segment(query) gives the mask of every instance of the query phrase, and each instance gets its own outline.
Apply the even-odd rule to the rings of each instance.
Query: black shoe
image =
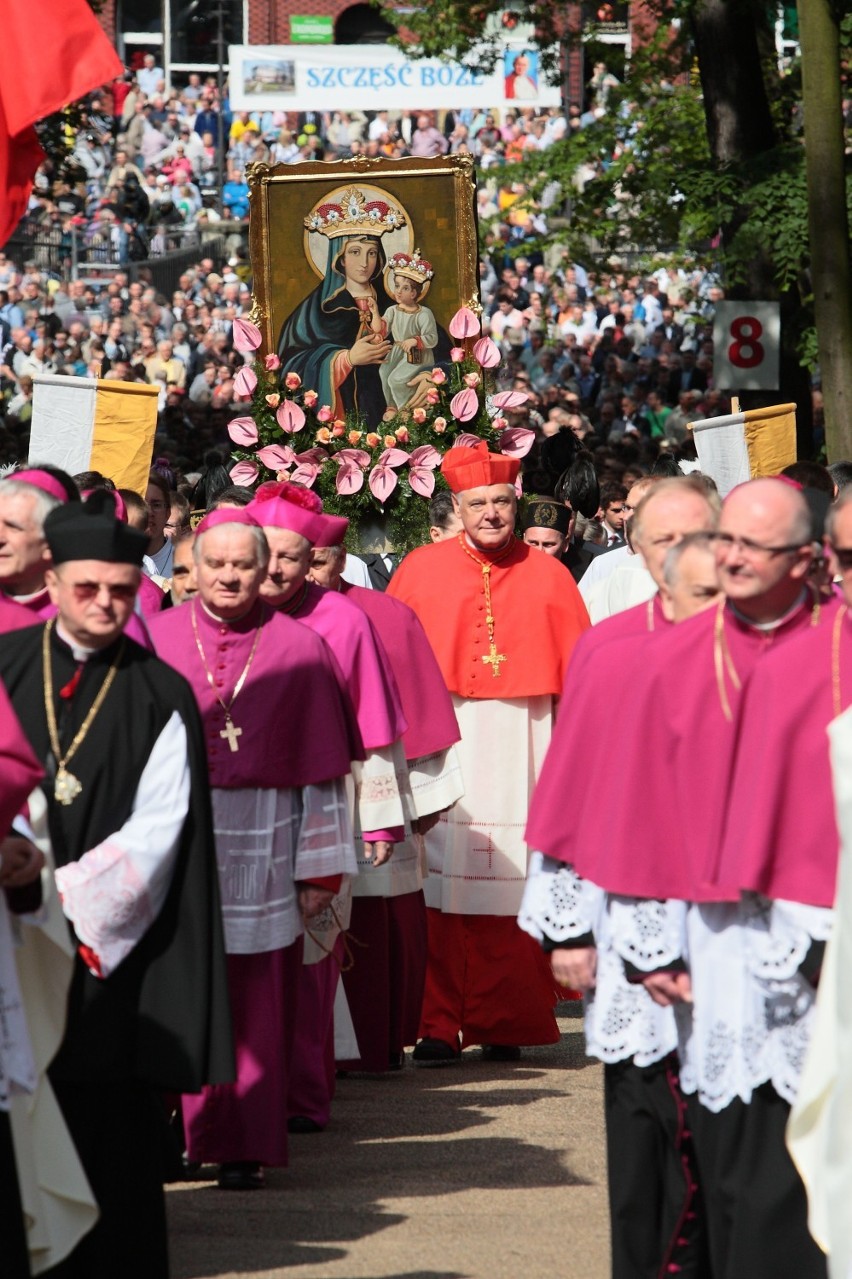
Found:
[[[514,1045],[488,1044],[482,1046],[482,1060],[490,1062],[515,1062],[521,1059],[521,1047]]]
[[[293,1115],[288,1120],[288,1132],[292,1134],[308,1134],[323,1132],[325,1127],[307,1116],[301,1115]]]
[[[405,1054],[403,1050],[397,1053],[391,1052],[388,1059],[388,1072],[397,1072],[403,1070],[405,1063]]]
[[[417,1065],[445,1065],[459,1061],[461,1054],[458,1042],[454,1045],[436,1038],[427,1037],[420,1040],[413,1050],[412,1059]]]
[[[265,1184],[264,1173],[259,1163],[252,1161],[237,1161],[220,1164],[218,1176],[218,1188],[229,1190],[253,1190],[263,1188]]]

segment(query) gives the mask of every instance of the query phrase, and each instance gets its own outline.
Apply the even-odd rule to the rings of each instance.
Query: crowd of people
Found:
[[[168,1275],[163,1180],[212,1177],[223,1191],[261,1190],[267,1169],[288,1165],[288,1133],[323,1131],[331,1118],[336,1070],[380,1077],[407,1065],[448,1067],[473,1048],[509,1069],[528,1046],[558,1041],[557,1000],[584,995],[587,1052],[603,1062],[615,1279],[685,1270],[708,1279],[826,1275],[825,1256],[808,1232],[804,1184],[785,1147],[785,1126],[799,1089],[831,923],[844,804],[834,805],[827,725],[845,743],[852,465],[800,462],[720,496],[709,476],[641,472],[626,491],[602,488],[581,450],[551,496],[516,498],[520,462],[480,445],[449,449],[431,511],[430,542],[379,572],[344,549],[347,527],[302,486],[280,481],[242,490],[221,467],[189,495],[162,463],[140,495],[93,471],[72,478],[52,466],[21,467],[0,481],[0,713],[4,717],[0,904],[0,995],[10,1015],[0,1047],[0,1176],[5,1202],[23,1203],[9,1274],[96,1278],[115,1271],[152,1279]],[[67,1019],[49,1054],[37,1055],[47,1011],[30,966],[47,962],[33,936],[54,927],[52,1000],[67,992]],[[571,536],[578,502],[595,502],[606,537],[579,563]],[[613,792],[610,721],[630,763]],[[71,948],[55,942],[58,910],[70,926]],[[189,507],[201,501],[207,513],[192,531]]]

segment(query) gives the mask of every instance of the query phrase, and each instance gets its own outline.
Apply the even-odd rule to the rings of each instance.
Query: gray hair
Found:
[[[678,580],[680,572],[680,563],[684,554],[695,547],[704,550],[709,554],[713,554],[710,532],[700,531],[687,534],[677,543],[670,548],[665,557],[663,568],[663,578],[666,586],[670,589],[674,588]]]
[[[261,527],[243,523],[235,520],[234,525],[250,532],[255,545],[256,556],[259,567],[266,568],[269,562],[270,556],[269,545]],[[196,532],[193,547],[193,557],[196,563],[200,562],[203,550],[202,544],[208,532],[213,531],[209,529],[201,533]],[[213,527],[221,527],[224,525],[217,525]]]
[[[631,545],[636,546],[641,542],[643,520],[649,506],[656,502],[661,496],[677,492],[692,493],[704,500],[711,516],[713,525],[717,522],[720,508],[718,496],[713,494],[702,479],[690,475],[679,477],[662,478],[647,491],[638,504],[629,525]]]
[[[852,485],[840,489],[837,497],[829,509],[825,523],[825,536],[828,541],[833,543],[836,530],[837,519],[841,512],[852,504]]]
[[[11,478],[0,480],[0,495],[5,494],[16,496],[29,496],[34,498],[33,513],[33,520],[37,524],[39,533],[43,532],[44,521],[49,513],[63,504],[59,499],[32,484]]]

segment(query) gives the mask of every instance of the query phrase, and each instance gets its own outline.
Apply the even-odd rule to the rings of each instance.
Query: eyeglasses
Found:
[[[724,533],[715,533],[710,535],[709,541],[718,549],[726,553],[735,547],[743,555],[750,558],[758,558],[762,556],[770,558],[780,555],[794,553],[802,549],[807,543],[778,546],[770,546],[759,543],[747,538],[737,537]]]
[[[72,583],[71,588],[78,602],[87,602],[96,598],[102,590],[106,590],[109,594],[111,600],[122,602],[130,602],[134,600],[138,589],[136,585],[128,584],[117,584],[111,585],[103,583],[85,582],[81,583]]]
[[[852,548],[845,547],[839,547],[830,542],[830,547],[837,561],[838,566],[842,572],[846,572],[852,569]]]

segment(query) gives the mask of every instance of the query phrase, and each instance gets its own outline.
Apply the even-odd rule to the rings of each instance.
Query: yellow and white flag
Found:
[[[145,496],[156,430],[159,388],[148,384],[114,380],[38,374],[34,379],[34,389],[29,454],[29,464],[49,463],[60,467],[72,475],[89,470],[99,471],[121,488],[128,488]]]
[[[796,461],[796,404],[784,404],[695,421],[691,424],[701,471],[714,479],[723,498],[737,485],[751,479],[776,475],[785,467]]]

